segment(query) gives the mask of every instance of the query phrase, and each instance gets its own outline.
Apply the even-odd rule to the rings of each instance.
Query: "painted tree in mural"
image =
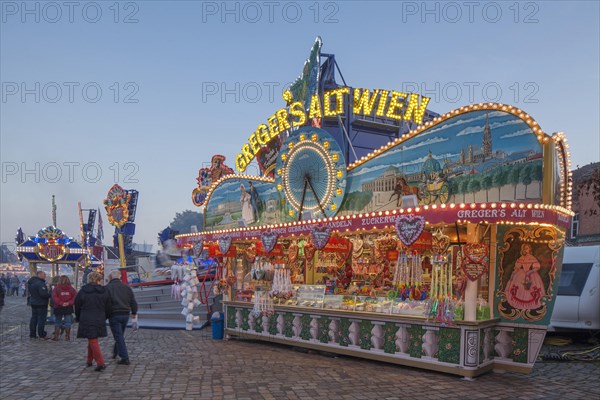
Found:
[[[460,191],[463,195],[463,203],[466,202],[466,195],[469,191],[469,179],[467,178],[463,178],[463,179],[460,183]]]
[[[371,202],[372,198],[372,192],[353,192],[347,194],[346,198],[343,205],[343,210],[361,210],[365,207]]]
[[[524,198],[527,199],[527,190],[530,183],[531,185],[532,179],[532,166],[531,164],[527,164],[522,168],[520,170],[519,179],[520,183],[524,185],[525,187],[525,194]]]
[[[507,184],[507,180],[508,176],[506,169],[503,167],[498,167],[495,172],[493,176],[493,181],[494,185],[498,188],[498,201],[501,201],[501,188],[505,185]]]
[[[543,173],[543,163],[540,161],[535,164],[532,169],[533,170],[532,174],[532,178],[533,180],[538,182],[539,188],[539,193],[541,194],[542,187]]]
[[[511,169],[509,171],[508,177],[510,184],[512,184],[514,189],[514,193],[513,198],[516,199],[517,197],[517,186],[520,182],[520,173],[521,167],[518,165],[513,165]]]
[[[492,175],[488,174],[486,174],[481,181],[481,185],[482,187],[486,192],[486,202],[490,201],[489,200],[489,190],[492,188],[493,184],[493,179]]]
[[[469,192],[473,193],[473,202],[476,202],[475,194],[481,190],[481,184],[480,180],[476,177],[475,177],[471,179],[469,183]]]
[[[453,196],[454,201],[452,202],[456,203],[456,197],[459,192],[459,180],[456,178],[452,179],[450,179],[448,183],[449,187],[449,192],[451,196]]]

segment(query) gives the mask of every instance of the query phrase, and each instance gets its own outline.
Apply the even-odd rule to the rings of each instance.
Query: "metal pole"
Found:
[[[57,209],[55,201],[55,195],[52,195],[52,216],[53,226],[56,227],[57,225],[56,218],[57,220],[56,211]]]
[[[123,283],[127,284],[128,282],[127,273],[125,268],[126,266],[125,253],[124,246],[124,242],[122,233],[119,232],[118,235],[119,253],[121,272],[121,279]]]
[[[348,143],[349,147],[354,155],[355,159],[358,159],[358,157],[355,151],[354,147],[351,142],[350,138],[348,134],[345,126],[342,121],[340,116],[338,114],[338,125],[341,127],[344,134]]]

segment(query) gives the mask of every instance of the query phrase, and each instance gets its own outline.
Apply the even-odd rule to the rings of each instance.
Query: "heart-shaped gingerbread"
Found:
[[[464,258],[462,266],[461,265],[462,270],[467,278],[472,281],[477,281],[483,274],[487,272],[488,266],[486,262],[478,263],[474,263],[469,261],[467,257]]]
[[[277,233],[273,231],[268,231],[270,232],[263,232],[261,236],[261,240],[265,251],[267,254],[271,252],[274,248],[276,244],[278,239],[278,235]]]
[[[327,244],[329,240],[331,233],[331,229],[325,226],[316,226],[311,229],[311,237],[316,249],[320,250],[324,248]]]
[[[192,250],[195,257],[200,257],[201,254],[203,249],[203,239],[201,238],[197,238],[193,241],[192,246]]]
[[[489,248],[485,243],[468,243],[463,246],[463,252],[464,256],[462,265],[462,269],[468,279],[472,281],[478,280],[488,269],[488,264],[486,258],[488,256]]]
[[[248,247],[245,251],[246,258],[248,261],[248,262],[252,263],[254,262],[257,255],[257,249],[256,244],[253,243],[253,244]]]
[[[411,214],[407,215],[403,215],[396,218],[395,226],[396,228],[397,234],[401,242],[407,247],[415,243],[423,231],[425,224],[425,218],[421,216],[417,216]]]
[[[432,237],[432,244],[433,252],[436,254],[445,254],[449,248],[451,243],[450,238],[447,236],[440,233],[441,234],[434,234]]]
[[[484,262],[488,254],[488,246],[484,243],[468,243],[463,246],[463,253],[471,262],[476,263],[480,263]]]
[[[229,236],[222,236],[217,240],[220,251],[224,256],[229,250],[232,242],[232,238]]]

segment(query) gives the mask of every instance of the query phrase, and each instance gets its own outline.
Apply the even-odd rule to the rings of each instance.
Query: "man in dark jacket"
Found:
[[[120,357],[121,359],[117,364],[129,365],[130,362],[124,338],[124,334],[129,318],[130,312],[134,318],[136,318],[138,306],[132,289],[121,281],[121,271],[115,270],[110,273],[110,281],[106,286],[111,296],[113,307],[113,313],[109,320],[110,327],[115,341],[113,349],[113,358]]]
[[[38,271],[36,276],[29,279],[28,284],[28,294],[29,292],[28,303],[32,309],[32,315],[30,321],[30,338],[35,339],[36,337],[36,328],[37,330],[37,337],[44,340],[48,339],[45,331],[45,327],[48,305],[51,295],[46,285],[46,274],[42,271]]]
[[[92,268],[90,266],[86,266],[83,271],[82,284],[83,285],[89,284],[88,283],[88,274],[92,272]]]

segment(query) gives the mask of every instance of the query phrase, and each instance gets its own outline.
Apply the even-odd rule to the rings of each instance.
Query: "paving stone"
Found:
[[[0,397],[8,399],[157,399],[312,399],[316,398],[357,399],[396,399],[405,398],[450,399],[459,398],[562,399],[600,399],[600,363],[578,362],[539,362],[530,375],[507,373],[488,373],[470,382],[450,375],[343,356],[332,357],[292,351],[290,347],[248,340],[212,341],[209,330],[188,332],[160,330],[126,331],[126,339],[132,363],[129,367],[118,365],[110,358],[112,338],[101,338],[100,343],[108,367],[101,374],[85,367],[86,341],[77,339],[70,342],[37,341],[28,339],[28,323],[30,312],[22,298],[7,297],[5,306],[0,315]]]

